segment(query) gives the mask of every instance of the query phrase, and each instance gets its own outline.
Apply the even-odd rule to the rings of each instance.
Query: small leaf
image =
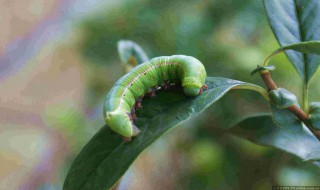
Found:
[[[259,66],[254,70],[251,72],[251,75],[253,75],[258,72],[265,71],[270,71],[275,70],[275,66],[271,65],[272,66]]]
[[[111,131],[106,125],[90,140],[77,157],[71,167],[64,184],[64,190],[75,190],[88,189],[103,190],[111,188],[121,177],[141,152],[164,133],[175,126],[186,120],[199,114],[212,104],[218,100],[226,93],[233,88],[239,86],[257,86],[250,84],[230,79],[215,77],[208,77],[206,83],[208,89],[198,96],[193,98],[188,97],[184,95],[181,89],[177,91],[160,91],[155,98],[143,100],[143,108],[137,112],[138,118],[135,123],[141,130],[141,134],[136,137],[129,143],[124,143],[121,137],[117,134]]]
[[[263,0],[264,6],[268,16],[269,22],[274,33],[277,39],[281,46],[286,46],[297,43],[315,40],[320,40],[320,4],[319,0]],[[299,52],[292,51],[288,50],[286,54],[303,80],[304,80],[307,85],[319,66],[320,62],[320,56],[314,55],[305,55]]]
[[[283,88],[277,88],[279,89],[269,91],[269,95],[270,101],[273,105],[281,109],[287,108],[293,105],[298,104],[297,101],[297,99],[295,95],[289,91]]]
[[[310,104],[309,115],[310,113],[309,117],[309,121],[314,129],[319,130],[320,130],[320,102],[313,102]]]
[[[123,65],[126,71],[127,72],[139,64],[143,63],[148,61],[149,59],[147,55],[144,51],[139,45],[132,41],[126,40],[122,40],[118,42],[118,51],[122,65]]]
[[[312,162],[317,165],[320,158],[320,143],[317,138],[310,133],[306,127],[302,125],[302,123],[296,120],[292,121],[292,117],[291,113],[287,110],[279,110],[278,108],[274,108],[288,116],[283,119],[279,119],[281,124],[284,121],[290,121],[286,127],[280,127],[275,124],[273,119],[271,115],[266,114],[250,117],[241,121],[233,127],[229,128],[229,132],[234,135],[239,136],[261,145],[270,146],[290,153],[299,157],[303,160]]]

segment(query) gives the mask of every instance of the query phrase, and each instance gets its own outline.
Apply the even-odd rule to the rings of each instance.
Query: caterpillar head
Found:
[[[125,137],[132,137],[134,132],[133,129],[133,125],[128,116],[128,114],[122,111],[118,110],[110,112],[108,112],[106,113],[105,120],[109,127],[115,132]]]
[[[185,77],[182,82],[182,85],[184,93],[188,96],[195,96],[199,94],[200,93],[200,89],[203,85],[198,78],[194,77]]]

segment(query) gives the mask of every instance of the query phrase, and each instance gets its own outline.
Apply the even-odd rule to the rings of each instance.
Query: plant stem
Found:
[[[262,77],[262,78],[268,89],[268,91],[272,90],[276,90],[278,88],[277,86],[271,77],[270,73],[267,69],[266,71],[261,71],[259,72],[261,77]]]
[[[304,84],[303,91],[303,109],[307,114],[309,111],[309,102],[308,97],[309,99],[308,92],[308,84]]]
[[[306,113],[297,106],[295,105],[293,105],[287,108],[287,109],[296,115],[306,126],[314,135],[320,142],[320,130],[318,131],[313,129],[313,128],[309,122],[309,120],[308,122],[309,117]],[[271,77],[270,73],[267,69],[267,71],[260,71],[259,73],[267,87],[269,91],[272,90],[276,90],[277,88],[277,86]],[[309,105],[308,104],[308,98],[305,98],[305,94],[307,97],[308,91],[308,87],[307,87],[305,88],[304,89],[304,105]],[[305,104],[305,100],[307,101],[306,104]]]

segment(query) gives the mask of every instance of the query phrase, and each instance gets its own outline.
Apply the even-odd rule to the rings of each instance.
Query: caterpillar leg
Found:
[[[138,110],[142,108],[142,101],[143,97],[139,97],[135,104],[135,109]]]
[[[151,98],[156,96],[156,91],[158,87],[156,86],[152,88],[151,88],[149,92],[147,92],[147,96],[151,97]]]
[[[206,90],[209,88],[204,84],[202,88]]]
[[[204,84],[200,89],[199,94],[202,94],[203,90],[207,90],[209,88]]]
[[[133,106],[131,110],[131,114],[129,114],[130,120],[132,121],[136,120],[137,116],[136,118],[135,110],[135,106]]]
[[[128,112],[128,116],[131,122],[133,122],[133,121],[137,119],[135,118],[137,118],[135,114],[129,114]]]
[[[122,137],[123,141],[126,142],[130,142],[132,138],[130,137]]]
[[[168,90],[170,87],[170,83],[167,81],[165,81],[161,86],[162,89],[164,90]]]
[[[134,112],[133,115],[132,113],[130,117],[131,121],[133,121],[137,119],[137,118]]]

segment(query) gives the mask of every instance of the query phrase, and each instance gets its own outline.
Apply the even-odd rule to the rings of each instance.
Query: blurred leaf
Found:
[[[262,145],[271,146],[290,153],[295,155],[299,157],[305,161],[309,161],[317,164],[320,159],[320,143],[317,139],[292,113],[287,110],[281,110],[273,106],[274,115],[277,117],[272,118],[272,116],[268,114],[250,117],[241,121],[233,127],[229,129],[229,132],[233,134],[247,139],[255,143]],[[279,125],[275,124],[274,119]]]
[[[265,0],[263,1],[269,20],[269,22],[274,33],[281,46],[285,46],[301,42],[315,40],[320,40],[320,2],[317,0],[307,0],[309,1],[301,0]],[[314,74],[318,67],[320,62],[320,56],[314,55],[305,55],[301,53],[292,51],[285,51],[288,57],[303,80],[307,85]]]
[[[110,130],[106,125],[90,140],[80,153],[74,162],[65,180],[64,189],[69,190],[78,189],[95,189],[95,190],[111,188],[125,172],[136,158],[143,150],[164,133],[175,126],[188,119],[197,115],[219,99],[226,93],[233,88],[239,86],[257,86],[250,84],[230,79],[215,77],[208,77],[206,83],[208,89],[198,96],[193,98],[185,96],[181,89],[177,91],[161,91],[154,99],[147,98],[143,100],[143,108],[137,112],[138,119],[134,122],[141,130],[141,134],[128,143],[123,142],[122,138],[118,135]]]
[[[149,59],[147,55],[144,51],[139,45],[132,41],[128,40],[120,40],[118,43],[118,51],[120,58],[122,64],[126,71],[126,73],[139,64],[143,63],[148,61]]]
[[[269,60],[274,56],[284,51],[289,50],[293,50],[301,52],[307,54],[315,54],[320,55],[320,41],[309,41],[307,42],[302,42],[282,47],[276,50],[271,53],[265,58],[264,63],[263,65],[267,65]]]

